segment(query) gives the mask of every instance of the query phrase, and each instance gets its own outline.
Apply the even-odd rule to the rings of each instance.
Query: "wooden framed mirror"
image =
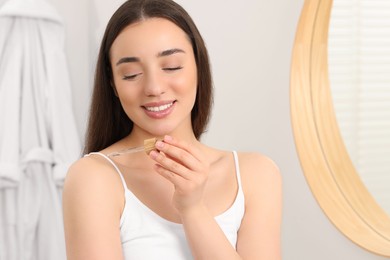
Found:
[[[363,184],[349,156],[341,136],[335,116],[329,83],[327,53],[328,32],[329,22],[332,6],[332,0],[305,0],[298,26],[292,56],[290,91],[292,125],[297,150],[304,174],[314,196],[324,212],[335,226],[346,236],[358,245],[376,254],[390,257],[390,217],[378,204]]]

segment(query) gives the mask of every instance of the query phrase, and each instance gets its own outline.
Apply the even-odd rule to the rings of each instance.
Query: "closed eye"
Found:
[[[137,79],[135,78],[143,73],[136,73],[138,74],[128,75],[123,76],[123,78],[121,79],[126,80],[132,80]]]
[[[164,71],[173,71],[182,69],[184,67],[179,66],[177,67],[171,67],[163,68]]]

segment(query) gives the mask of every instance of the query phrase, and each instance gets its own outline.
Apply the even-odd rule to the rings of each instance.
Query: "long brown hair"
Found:
[[[191,117],[192,127],[194,134],[197,139],[204,133],[210,117],[213,100],[213,94],[212,79],[208,53],[204,42],[196,26],[191,18],[185,10],[179,5],[173,1],[169,0],[129,0],[122,4],[119,8],[112,16],[106,28],[99,51],[94,80],[94,86],[90,110],[84,153],[88,153],[103,149],[128,135],[131,131],[133,127],[133,122],[128,118],[115,94],[109,53],[113,42],[123,29],[129,25],[144,19],[157,17],[167,19],[174,23],[186,33],[190,40],[192,45],[197,66],[197,81],[198,83],[195,103],[191,113]]]

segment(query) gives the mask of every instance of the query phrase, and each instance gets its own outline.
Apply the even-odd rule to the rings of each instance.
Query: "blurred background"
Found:
[[[213,115],[208,131],[203,138],[204,143],[224,149],[243,151],[256,151],[271,157],[279,166],[283,176],[284,196],[282,246],[284,260],[344,260],[348,259],[361,260],[370,259],[377,260],[385,258],[367,252],[346,238],[331,224],[314,199],[306,182],[296,153],[290,120],[289,83],[291,54],[295,32],[303,2],[303,0],[249,0],[240,3],[229,0],[199,1],[179,0],[178,2],[191,14],[204,38],[210,54],[214,78],[215,96]],[[79,142],[83,143],[97,52],[106,23],[112,14],[123,1],[115,0],[109,1],[87,0],[75,1],[45,0],[54,7],[63,19],[66,61],[68,67],[72,109]],[[0,260],[9,260],[0,253]],[[0,204],[0,211],[4,211],[4,205]],[[6,1],[0,0],[0,7]]]

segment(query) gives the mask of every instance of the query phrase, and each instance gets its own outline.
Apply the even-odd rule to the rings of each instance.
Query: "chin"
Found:
[[[186,120],[181,121],[176,119],[177,120],[161,120],[160,122],[156,122],[156,121],[150,124],[141,124],[138,126],[139,130],[143,131],[154,137],[163,137],[166,135],[172,135],[177,132],[186,131],[187,129],[187,124],[189,124],[188,128],[192,131],[191,123]]]
[[[163,127],[159,128],[156,128],[152,129],[149,131],[148,131],[152,136],[157,137],[162,137],[166,135],[170,135],[174,130],[173,128]]]

